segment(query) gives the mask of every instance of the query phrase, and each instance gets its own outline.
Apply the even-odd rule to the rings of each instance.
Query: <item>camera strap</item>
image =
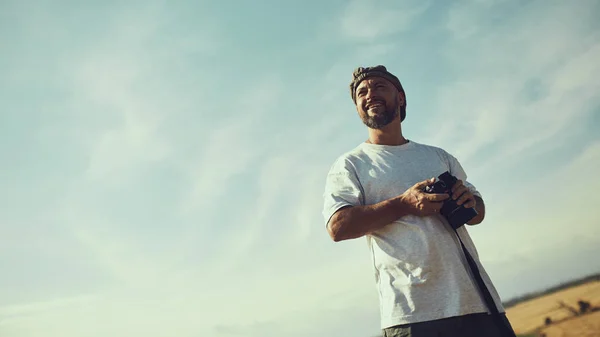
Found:
[[[472,274],[481,293],[484,301],[490,312],[492,317],[504,336],[509,337],[516,337],[515,333],[508,322],[503,318],[498,309],[493,298],[482,277],[476,262],[462,241],[459,234],[456,229],[453,229],[460,243]]]

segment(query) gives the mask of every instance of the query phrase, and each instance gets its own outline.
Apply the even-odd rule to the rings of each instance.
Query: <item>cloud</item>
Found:
[[[236,113],[224,118],[219,125],[208,132],[208,137],[203,137],[198,147],[202,149],[202,153],[188,166],[184,168],[190,176],[192,183],[189,196],[184,197],[183,211],[198,210],[209,211],[212,204],[224,196],[227,191],[225,187],[231,177],[243,171],[247,170],[249,165],[263,155],[266,151],[265,140],[257,134],[258,127],[267,117],[280,102],[282,84],[277,75],[268,75],[261,79],[256,80],[256,84],[244,92],[242,96],[230,102],[222,102],[229,105],[225,110]]]
[[[373,336],[379,331],[378,320],[377,301],[375,296],[365,296],[364,292],[351,291],[342,295],[352,298],[342,303],[338,303],[335,298],[328,298],[328,302],[324,301],[319,310],[296,310],[280,317],[273,321],[258,321],[252,324],[244,325],[233,323],[216,326],[215,330],[216,336],[250,336],[254,337],[273,336],[279,336],[283,335],[292,337],[309,336],[321,337],[330,336]],[[351,324],[347,322],[361,322],[364,324]]]
[[[480,26],[477,33],[466,39],[457,40],[448,50],[447,55],[461,75],[452,83],[440,88],[436,109],[440,112],[439,117],[453,115],[452,122],[440,132],[431,136],[435,144],[455,144],[454,150],[464,162],[470,162],[473,158],[484,156],[492,159],[484,161],[487,168],[496,166],[507,159],[533,152],[539,153],[553,148],[556,144],[550,140],[561,134],[565,136],[580,129],[585,115],[589,115],[594,107],[600,103],[598,92],[600,69],[594,60],[599,57],[600,37],[594,30],[590,30],[587,25],[593,18],[589,15],[574,16],[585,12],[585,6],[568,6],[562,3],[550,6],[523,8],[520,13],[509,20],[494,26]],[[486,15],[481,12],[464,5],[456,5],[450,17],[460,11],[464,23],[469,18],[479,20]],[[470,46],[477,46],[470,55],[465,55],[462,51]],[[556,26],[554,18],[561,12],[562,24]],[[490,12],[496,9],[488,3],[485,7]],[[546,43],[550,36],[552,43]],[[531,17],[539,18],[532,22]]]
[[[112,24],[98,42],[79,52],[71,65],[73,69],[72,84],[77,120],[89,127],[88,132],[76,134],[90,146],[88,178],[98,179],[106,175],[112,175],[109,179],[114,179],[116,170],[124,180],[139,169],[141,165],[150,165],[162,160],[170,159],[173,144],[163,130],[170,120],[182,113],[199,99],[194,91],[197,87],[183,88],[186,78],[178,74],[179,64],[187,62],[187,56],[205,57],[221,47],[221,43],[201,30],[166,38],[164,33],[169,31],[176,14],[164,15],[161,3],[151,3],[137,11],[135,16],[130,10],[117,11],[109,20]],[[218,35],[219,31],[209,22],[206,27],[211,27],[211,34]]]
[[[68,306],[86,305],[96,300],[97,300],[97,295],[83,295],[66,298],[58,298],[43,302],[39,302],[4,306],[0,307],[0,317],[7,319],[11,319],[15,317],[33,315],[40,312],[55,310]]]
[[[40,212],[35,218],[35,233],[45,237],[30,240],[28,231],[9,228],[9,224],[16,227],[17,223],[5,218],[3,233],[14,230],[19,244],[9,253],[27,251],[26,261],[34,264],[26,268],[14,268],[15,279],[31,274],[42,275],[47,266],[41,266],[49,259],[56,275],[46,278],[46,284],[10,297],[18,303],[25,303],[34,296],[42,303],[20,304],[2,308],[2,331],[9,324],[22,334],[35,335],[63,332],[76,334],[113,321],[111,315],[125,314],[131,309],[118,303],[136,297],[130,293],[118,293],[117,289],[127,289],[145,297],[159,291],[157,302],[166,297],[171,285],[184,282],[186,267],[182,267],[176,253],[169,250],[172,240],[161,241],[153,232],[168,215],[163,214],[153,222],[141,219],[148,213],[159,213],[161,208],[139,210],[140,200],[147,202],[148,194],[159,195],[166,184],[150,179],[166,167],[176,170],[185,161],[180,152],[182,142],[167,131],[171,122],[186,115],[189,108],[210,93],[188,83],[188,78],[177,73],[190,54],[201,60],[202,53],[215,51],[209,39],[194,39],[207,33],[197,29],[179,36],[164,36],[173,12],[166,13],[155,3],[136,8],[126,7],[112,8],[108,13],[99,7],[94,11],[105,25],[98,31],[94,30],[94,21],[90,21],[86,33],[72,28],[70,20],[57,20],[60,16],[55,8],[37,12],[54,32],[55,44],[64,47],[60,54],[65,58],[51,58],[49,69],[56,69],[61,78],[51,88],[59,93],[43,107],[50,122],[40,126],[40,138],[54,146],[55,155],[64,148],[71,150],[67,158],[78,165],[68,167],[70,175],[44,206],[49,209],[28,209],[32,213]],[[110,298],[114,303],[94,303],[94,307],[79,311],[77,301],[69,299],[82,288],[98,296]],[[30,19],[23,31],[40,33],[40,22]],[[26,35],[28,46],[37,46],[39,35]],[[127,319],[114,321],[114,328],[126,329]],[[69,39],[76,40],[82,35],[88,39],[83,42],[70,44]],[[52,294],[64,295],[68,300],[54,300]],[[49,170],[61,163],[51,162],[44,163]],[[22,289],[37,283],[28,279]],[[160,203],[170,205],[170,198],[165,197]],[[59,140],[66,140],[64,144],[57,144],[57,135]],[[46,72],[35,74],[43,79]],[[28,64],[16,64],[26,69]],[[92,273],[88,279],[82,273]],[[139,323],[148,319],[140,316]],[[214,28],[210,34],[219,34]],[[34,75],[24,71],[23,76]]]
[[[151,232],[157,223],[148,222],[147,215],[160,213],[160,218],[155,217],[156,222],[164,221],[172,203],[171,198],[161,201],[155,209],[148,210],[149,204],[157,201],[148,198],[165,192],[165,183],[154,179],[166,168],[176,173],[186,160],[180,150],[188,145],[176,136],[186,132],[171,134],[169,128],[173,120],[186,117],[187,109],[211,94],[196,85],[187,86],[187,78],[178,74],[179,67],[175,61],[185,63],[190,52],[199,58],[207,49],[214,51],[217,47],[208,45],[212,39],[200,38],[195,42],[190,41],[195,37],[207,37],[206,32],[187,33],[174,37],[165,36],[172,23],[174,12],[164,13],[160,3],[150,3],[138,8],[122,7],[108,13],[100,11],[107,23],[100,32],[93,32],[94,42],[72,47],[68,58],[60,62],[71,65],[64,75],[65,104],[53,106],[51,111],[60,117],[48,135],[64,134],[69,143],[79,145],[69,158],[79,158],[83,169],[72,175],[55,200],[55,207],[47,216],[54,229],[62,231],[63,239],[92,259],[91,263],[112,278],[109,282],[130,286],[155,285],[151,281],[160,273],[171,269],[177,258],[175,253],[165,254],[165,247],[153,253],[153,260],[149,259],[145,251],[152,242],[152,235],[142,235],[139,231],[145,225],[145,233]],[[184,124],[179,129],[187,131]],[[210,83],[201,83],[205,88]]]
[[[96,138],[88,140],[90,144],[89,163],[86,174],[89,179],[115,179],[115,173],[120,174],[122,178],[126,178],[142,165],[147,165],[166,158],[169,153],[169,145],[157,133],[161,120],[161,110],[145,98],[132,92],[132,88],[142,79],[135,75],[136,70],[140,71],[138,63],[132,59],[125,62],[123,55],[104,55],[100,52],[94,51],[93,60],[87,60],[82,68],[80,79],[76,85],[84,97],[89,97],[94,104],[104,106],[108,113],[113,115],[112,126],[96,131]],[[78,111],[85,115],[86,111]]]
[[[389,36],[396,33],[408,30],[412,26],[414,21],[430,6],[430,1],[404,1],[400,2],[392,1],[376,1],[368,2],[356,0],[352,0],[346,6],[339,19],[340,31],[343,37],[353,40],[364,41],[372,41],[376,39]]]
[[[496,2],[493,0],[467,0],[454,4],[448,11],[446,27],[453,35],[454,39],[460,40],[472,37],[480,31],[480,27],[488,22],[491,10],[497,10],[498,4],[502,2]]]

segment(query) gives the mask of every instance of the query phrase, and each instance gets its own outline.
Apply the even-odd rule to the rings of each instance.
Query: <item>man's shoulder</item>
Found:
[[[347,150],[338,156],[338,160],[348,160],[352,161],[358,159],[366,154],[365,153],[362,142],[361,144],[358,144],[354,147],[348,150]]]
[[[331,166],[330,171],[331,172],[339,171],[338,172],[351,170],[355,169],[357,164],[358,166],[360,161],[361,163],[361,158],[365,155],[364,151],[360,144],[355,146],[355,147],[345,151],[338,155],[334,160]]]
[[[417,150],[422,151],[433,152],[439,155],[444,157],[449,155],[449,152],[439,146],[426,143],[416,142],[411,140],[413,143],[414,148],[419,149]]]
[[[411,140],[411,141],[414,145],[414,146],[419,148],[431,150],[435,151],[446,152],[442,147],[436,145],[432,145],[431,143],[418,142],[414,141]]]

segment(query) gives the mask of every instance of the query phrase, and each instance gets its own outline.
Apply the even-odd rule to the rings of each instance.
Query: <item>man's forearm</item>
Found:
[[[332,239],[337,242],[339,241],[358,238],[371,232],[381,228],[391,223],[404,215],[408,214],[407,207],[402,201],[399,196],[395,198],[389,199],[373,205],[346,207],[339,210],[331,217],[327,227],[329,233]]]
[[[475,208],[478,213],[478,215],[476,216],[468,222],[466,223],[469,225],[475,225],[480,223],[484,220],[485,216],[485,206],[484,202],[481,197],[475,196],[474,196],[476,203]]]

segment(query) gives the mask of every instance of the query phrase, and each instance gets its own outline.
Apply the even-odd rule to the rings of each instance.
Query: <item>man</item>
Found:
[[[406,94],[398,78],[381,66],[356,68],[350,86],[350,92],[358,113],[368,131],[368,139],[336,159],[328,174],[325,187],[323,213],[328,233],[335,242],[366,236],[373,264],[380,304],[381,326],[384,336],[462,336],[514,336],[498,295],[489,277],[480,263],[474,246],[465,227],[454,230],[439,212],[445,200],[452,198],[465,207],[475,209],[479,215],[466,223],[471,226],[481,223],[485,216],[485,206],[480,193],[467,180],[467,176],[457,159],[442,149],[408,140],[403,136],[401,123],[406,117]],[[436,177],[446,170],[459,179],[449,195],[424,193],[424,188],[434,183]],[[475,273],[480,273],[479,284]]]

